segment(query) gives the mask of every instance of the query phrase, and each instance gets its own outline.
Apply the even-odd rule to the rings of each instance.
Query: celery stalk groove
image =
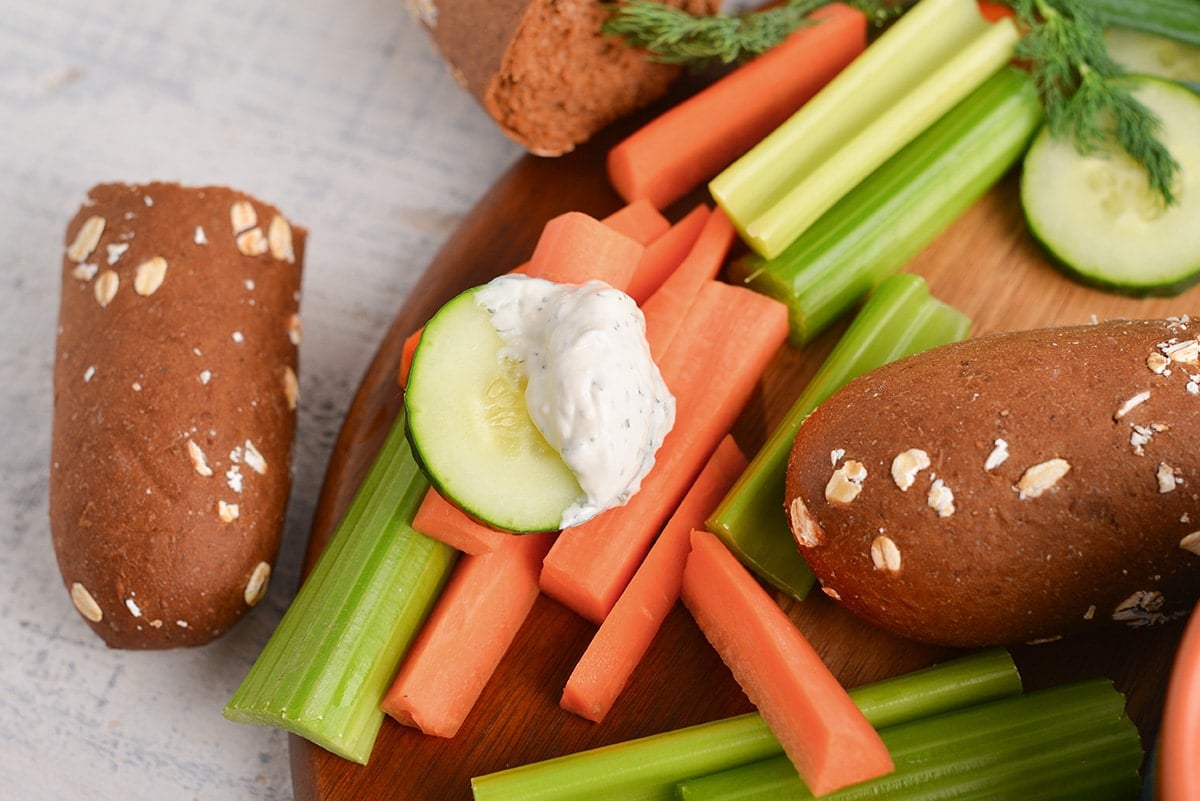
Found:
[[[401,413],[329,542],[260,655],[225,707],[224,714],[231,721],[275,726],[297,734],[342,757],[365,765],[384,717],[378,706],[399,662],[429,612],[454,563],[457,551],[412,529],[410,522],[429,485],[414,459],[404,432],[404,417]]]
[[[709,530],[718,535],[748,568],[765,581],[799,600],[804,598],[815,581],[790,532],[784,509],[784,482],[787,462],[796,433],[803,420],[821,403],[848,381],[890,361],[966,337],[971,323],[965,315],[930,295],[926,282],[917,275],[902,273],[887,277],[872,294],[810,382],[706,523]]]

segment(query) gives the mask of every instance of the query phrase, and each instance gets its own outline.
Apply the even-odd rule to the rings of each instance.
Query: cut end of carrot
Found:
[[[598,702],[593,694],[588,693],[577,685],[569,683],[564,688],[560,701],[561,708],[594,723],[600,723],[606,715],[610,706]]]
[[[539,580],[540,590],[546,595],[592,623],[599,625],[611,610],[624,583],[612,582],[613,589],[607,593],[589,583],[582,583],[579,573],[570,567],[569,562],[548,557],[542,567]],[[562,532],[559,537],[559,543],[569,543],[574,537],[587,535],[577,530],[589,524]],[[596,578],[607,578],[607,575],[596,575]],[[552,554],[563,552],[552,549]]]
[[[381,705],[382,711],[398,723],[405,726],[416,729],[426,735],[439,737],[448,739],[453,738],[461,727],[462,721],[457,719],[427,719],[421,714],[421,710],[411,706],[411,699],[406,696],[394,696],[389,694]]]

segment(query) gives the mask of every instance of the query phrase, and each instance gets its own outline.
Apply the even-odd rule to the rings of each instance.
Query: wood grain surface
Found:
[[[747,711],[751,706],[681,606],[677,607],[605,723],[595,725],[559,709],[558,700],[564,683],[595,628],[543,596],[461,731],[452,741],[429,737],[386,720],[368,766],[348,763],[292,735],[289,747],[297,799],[470,799],[470,777],[540,759]],[[313,526],[308,555],[309,564],[323,546],[377,450],[402,401],[396,378],[403,339],[454,293],[515,266],[529,254],[544,221],[559,213],[578,209],[601,217],[620,205],[603,176],[603,154],[612,134],[557,160],[521,158],[484,197],[432,264],[388,331],[350,409],[333,454]],[[986,195],[905,269],[926,277],[934,294],[972,316],[975,334],[1120,317],[1149,317],[1198,312],[1199,289],[1170,299],[1132,299],[1085,288],[1052,269],[1027,234],[1019,206],[1015,173]],[[1109,676],[1124,693],[1148,749],[1157,732],[1169,670],[1183,626],[1178,623],[1142,630],[1125,630],[1012,649],[1029,688],[1085,677]],[[849,687],[911,670],[949,656],[953,652],[893,638],[849,616],[818,592],[803,603],[780,600],[839,678]],[[772,365],[734,432],[742,447],[753,454],[835,342],[840,326],[801,352],[785,348]]]

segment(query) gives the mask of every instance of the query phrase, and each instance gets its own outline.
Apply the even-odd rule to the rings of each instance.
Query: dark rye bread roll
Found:
[[[1145,626],[1188,613],[1200,592],[1200,323],[1183,320],[1123,321],[988,336],[948,346],[890,364],[848,384],[815,411],[800,427],[789,462],[785,493],[792,530],[826,593],[856,614],[891,632],[913,639],[958,647],[1039,641],[1106,625]]]
[[[305,235],[272,206],[227,188],[154,183],[140,186],[106,184],[95,187],[66,230],[54,386],[55,390],[49,503],[52,538],[64,583],[78,612],[111,647],[162,648],[203,644],[224,632],[263,596],[280,543],[288,493],[297,397],[298,304]]]
[[[617,38],[601,34],[601,26],[609,13],[599,0],[410,0],[410,6],[428,32],[459,83],[472,94],[507,135],[535,155],[556,156],[570,151],[606,125],[663,95],[680,68],[652,61]],[[693,13],[712,14],[719,5],[719,0],[664,0],[668,5],[684,7]]]

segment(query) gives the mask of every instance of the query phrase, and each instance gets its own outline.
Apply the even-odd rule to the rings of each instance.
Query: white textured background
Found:
[[[264,728],[227,723],[219,712],[289,603],[330,446],[363,370],[406,293],[460,219],[519,152],[457,87],[402,0],[0,0],[0,799],[45,799],[287,799],[292,797],[285,735]],[[48,533],[46,493],[52,396],[51,383],[63,229],[92,184],[112,180],[138,182],[156,179],[229,184],[276,204],[310,233],[302,306],[305,336],[301,351],[302,400],[293,494],[283,552],[268,598],[226,637],[200,649],[155,653],[109,651],[78,618],[60,581]]]

